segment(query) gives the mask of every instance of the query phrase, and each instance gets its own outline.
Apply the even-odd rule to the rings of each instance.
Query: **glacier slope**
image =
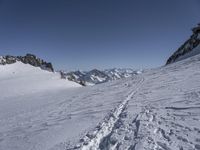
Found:
[[[107,83],[91,87],[67,89],[63,88],[56,88],[53,90],[45,90],[32,92],[27,92],[23,95],[17,92],[13,94],[18,96],[6,97],[6,94],[0,97],[0,150],[69,150],[71,149],[106,150],[114,149],[125,150],[200,150],[200,68],[200,55],[198,55],[170,65],[147,71],[140,75],[134,77]],[[0,88],[10,89],[9,85]],[[7,82],[1,78],[0,82]],[[10,94],[14,92],[4,90]]]
[[[171,65],[148,71],[141,75],[143,80],[140,85],[135,84],[138,88],[135,89],[132,87],[135,92],[127,102],[123,109],[118,116],[115,116],[115,111],[109,115],[108,119],[105,119],[104,122],[97,126],[93,132],[91,131],[81,140],[80,144],[71,149],[94,150],[136,150],[200,150],[200,79],[200,55],[195,56]],[[109,127],[115,119],[113,127],[105,134],[101,134],[107,131],[105,124]],[[100,140],[98,135],[105,135],[100,137]]]

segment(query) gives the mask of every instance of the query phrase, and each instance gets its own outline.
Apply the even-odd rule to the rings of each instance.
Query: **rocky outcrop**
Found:
[[[170,64],[174,62],[179,61],[186,58],[196,55],[200,53],[200,24],[198,24],[198,26],[192,29],[193,33],[192,35],[180,48],[167,60],[166,65]]]
[[[54,70],[52,64],[41,59],[32,54],[27,54],[24,56],[13,56],[9,55],[3,56],[0,57],[0,63],[1,65],[12,64],[18,61],[21,61],[22,63],[29,64],[36,67],[40,67],[41,69],[51,71],[53,72]]]

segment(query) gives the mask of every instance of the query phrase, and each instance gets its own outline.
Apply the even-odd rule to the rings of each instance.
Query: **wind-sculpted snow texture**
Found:
[[[76,149],[81,150],[173,150],[200,150],[200,54],[196,56],[162,67],[148,71],[133,77],[106,83],[90,87],[56,90],[49,92],[45,92],[31,93],[20,96],[9,98],[0,98],[0,150],[72,150]],[[0,87],[4,89],[9,87]]]

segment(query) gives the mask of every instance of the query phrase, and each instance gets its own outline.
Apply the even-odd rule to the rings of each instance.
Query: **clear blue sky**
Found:
[[[187,40],[192,33],[190,29],[200,22],[200,0],[0,0],[0,55],[4,55],[8,54],[15,55],[23,55],[27,53],[33,53],[46,60],[52,62],[57,69],[67,69],[71,70],[78,69],[86,70],[94,68],[100,68],[98,69],[117,67],[126,67],[139,68],[154,67],[163,65],[168,57],[182,44]]]

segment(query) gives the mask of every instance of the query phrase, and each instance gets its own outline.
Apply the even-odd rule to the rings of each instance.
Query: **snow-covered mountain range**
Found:
[[[142,72],[140,71],[136,71],[132,69],[119,69],[113,68],[115,69],[107,69],[102,71],[95,69],[94,69],[90,71],[77,71],[66,73],[63,74],[70,80],[81,84],[82,85],[93,85],[103,83],[110,81],[134,76]]]
[[[167,61],[166,64],[170,64],[174,62],[179,61],[192,56],[196,55],[200,53],[200,24],[198,24],[198,26],[192,29],[193,33],[189,39],[175,52],[174,53]]]

